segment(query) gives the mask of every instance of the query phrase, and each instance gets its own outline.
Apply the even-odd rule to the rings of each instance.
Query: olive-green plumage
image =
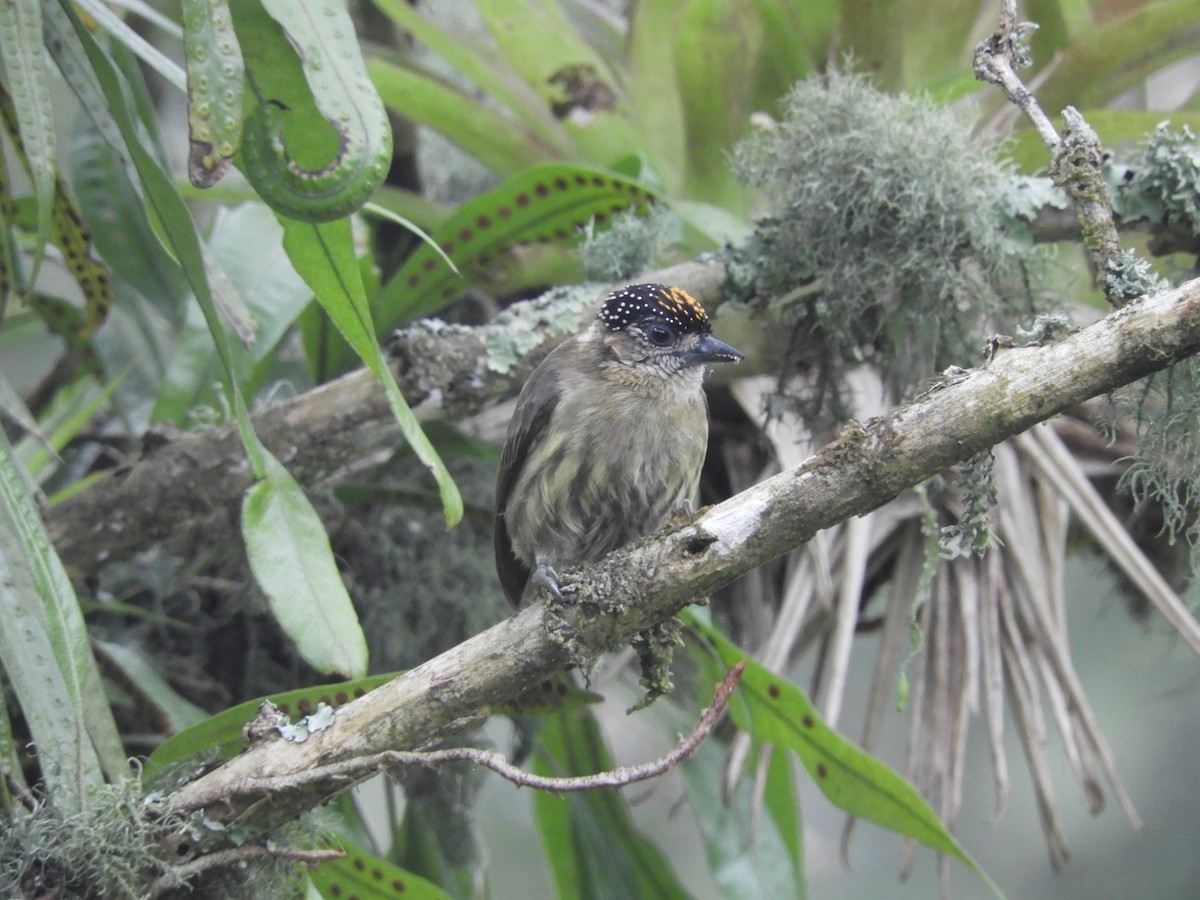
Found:
[[[708,362],[741,360],[742,354],[713,337],[704,309],[684,291],[656,284],[634,285],[609,295],[591,326],[550,353],[524,386],[510,424],[497,485],[495,544],[498,573],[510,601],[517,605],[531,580],[557,593],[556,566],[574,566],[593,562],[612,550],[655,529],[673,509],[685,505],[694,493],[707,447],[708,421],[703,382]]]

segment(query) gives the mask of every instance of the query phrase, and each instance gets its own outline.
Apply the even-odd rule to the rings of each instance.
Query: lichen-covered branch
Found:
[[[1135,263],[1120,245],[1112,201],[1102,170],[1103,152],[1098,136],[1075,108],[1067,107],[1063,112],[1063,132],[1059,134],[1044,111],[1016,73],[1017,69],[1031,64],[1024,40],[1035,26],[1017,21],[1015,0],[1003,0],[996,31],[976,48],[974,70],[978,79],[995,85],[1029,118],[1051,155],[1051,177],[1072,199],[1079,219],[1083,241],[1099,274],[1100,285],[1110,303],[1118,306],[1145,292],[1148,287],[1131,286],[1129,268]]]
[[[572,776],[544,776],[524,770],[510,762],[500,753],[475,747],[455,747],[425,751],[388,750],[362,757],[351,757],[337,762],[282,776],[249,777],[238,785],[241,791],[265,796],[297,789],[310,782],[337,782],[352,783],[366,776],[393,766],[413,766],[436,767],[449,762],[465,761],[491,770],[516,785],[555,793],[588,791],[602,788],[623,787],[660,776],[692,756],[720,721],[746,664],[741,662],[733,667],[715,687],[713,701],[703,711],[697,724],[688,734],[681,737],[671,751],[647,763],[620,767],[588,775]],[[224,786],[218,785],[208,794],[191,794],[188,809],[201,809],[225,799]]]
[[[616,551],[586,571],[560,573],[572,586],[573,605],[563,610],[573,631],[569,653],[561,629],[555,634],[543,625],[544,606],[536,604],[340,709],[336,724],[299,745],[275,741],[254,747],[178,790],[167,801],[171,810],[188,811],[203,807],[208,818],[268,829],[346,788],[345,780],[305,781],[264,798],[253,786],[261,778],[286,778],[313,768],[389,751],[420,748],[442,739],[567,664],[582,646],[595,655],[623,645],[640,632],[750,570],[810,540],[817,531],[876,508],[933,475],[1084,400],[1106,393],[1200,351],[1200,279],[1136,301],[1054,344],[1002,350],[978,369],[956,372],[912,402],[884,416],[846,426],[840,436],[804,464],[765,481],[719,505],[702,511],[693,521]]]

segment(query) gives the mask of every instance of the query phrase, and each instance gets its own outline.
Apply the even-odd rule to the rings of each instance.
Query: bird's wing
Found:
[[[503,451],[496,490],[494,541],[497,571],[506,594],[513,605],[518,605],[531,573],[530,569],[514,554],[504,515],[513,488],[520,474],[520,461],[527,459],[530,451],[547,427],[559,402],[560,395],[558,367],[553,353],[536,369],[519,398]]]

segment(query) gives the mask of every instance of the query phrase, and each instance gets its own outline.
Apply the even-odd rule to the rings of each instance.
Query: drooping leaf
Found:
[[[56,134],[48,73],[43,61],[43,25],[38,0],[9,0],[0,4],[0,61],[7,82],[0,82],[0,109],[3,113],[3,124],[30,173],[36,204],[36,232],[34,258],[27,280],[31,286],[36,279],[50,231],[56,176]]]
[[[361,207],[384,181],[392,156],[391,130],[382,101],[366,74],[361,50],[348,9],[343,3],[299,4],[286,0],[265,0],[261,3],[239,3],[232,6],[235,27],[256,104],[248,111],[241,140],[241,167],[256,190],[273,209],[298,221],[325,222],[341,218]]]
[[[26,482],[13,457],[6,437],[0,432],[0,572],[0,612],[6,625],[0,629],[0,660],[35,741],[48,795],[58,808],[68,813],[86,807],[89,793],[103,783],[105,771],[113,779],[127,773],[124,751],[100,681],[75,593],[41,521]]]
[[[231,12],[226,0],[184,0],[182,7],[184,26],[184,52],[187,75],[189,138],[189,178],[196,187],[208,188],[221,178],[237,150],[241,131],[244,78],[242,54],[233,28]]]
[[[404,398],[378,343],[354,249],[348,219],[317,225],[284,219],[284,247],[298,272],[306,281],[332,321],[384,388],[394,415],[406,440],[436,480],[442,500],[447,527],[452,527],[462,518],[463,506],[461,496],[444,464],[424,433]]]
[[[560,898],[652,897],[659,898],[684,897],[688,895],[658,848],[635,828],[624,795],[612,788],[571,793],[562,798],[541,791],[534,795],[535,811],[546,857],[551,866]],[[593,773],[612,769],[614,763],[595,719],[587,709],[546,717],[540,731],[534,769],[540,774],[561,776]]]
[[[353,605],[334,560],[326,530],[301,488],[282,464],[263,449],[266,475],[246,492],[242,506],[242,529],[251,570],[265,594],[273,616],[294,642],[300,655],[319,672],[362,677],[368,668],[366,640]]]
[[[800,689],[749,659],[725,636],[693,615],[686,615],[687,622],[710,643],[726,667],[745,659],[747,664],[738,691],[729,707],[733,721],[759,741],[793,751],[825,796],[842,810],[918,841],[967,865],[997,896],[1003,896],[987,874],[947,830],[919,791],[900,775],[829,728]]]
[[[162,241],[147,217],[146,205],[138,186],[130,179],[131,165],[117,148],[125,148],[122,140],[113,145],[96,124],[99,112],[93,110],[93,116],[78,116],[66,152],[72,186],[83,216],[92,226],[92,239],[104,260],[122,280],[133,286],[157,311],[173,324],[179,323],[189,290],[180,265],[165,248]],[[115,124],[109,118],[108,123],[115,130]]]

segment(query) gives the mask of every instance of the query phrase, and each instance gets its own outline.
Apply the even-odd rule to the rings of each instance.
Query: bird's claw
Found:
[[[685,497],[674,502],[671,506],[668,516],[668,521],[675,518],[682,518],[686,521],[691,522],[695,517],[696,512],[695,507],[690,498]]]
[[[552,595],[555,600],[561,602],[563,598],[560,586],[560,580],[556,571],[546,561],[539,561],[537,569],[531,574],[530,583],[538,588],[542,588]]]

